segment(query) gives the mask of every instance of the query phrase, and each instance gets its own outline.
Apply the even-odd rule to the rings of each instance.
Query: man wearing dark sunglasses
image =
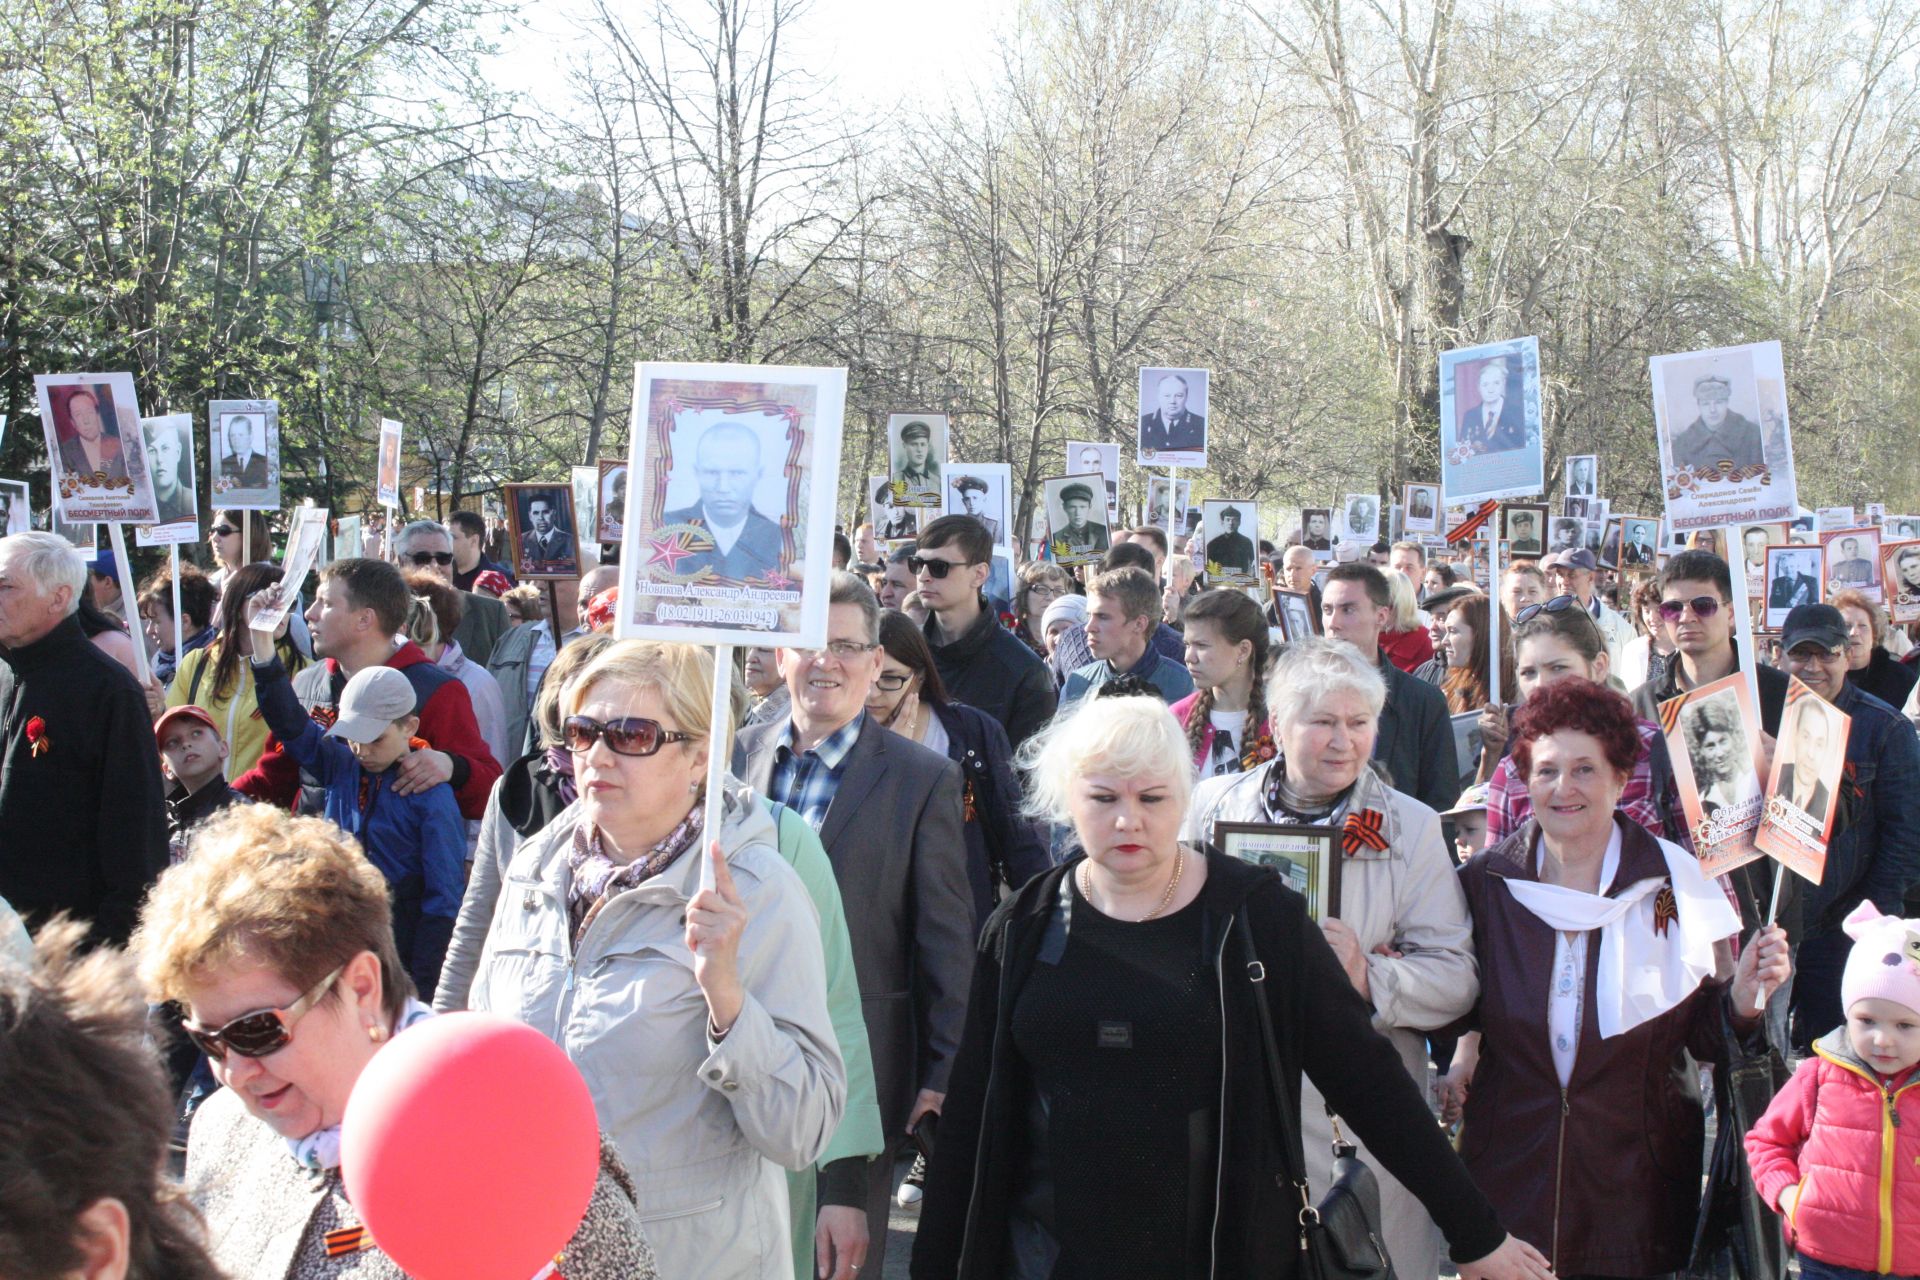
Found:
[[[915,576],[917,590],[929,610],[924,632],[951,700],[973,706],[1000,721],[1014,749],[1053,718],[1057,694],[1048,668],[1025,643],[1000,624],[984,595],[992,552],[992,540],[978,521],[963,515],[949,515],[931,521],[921,533],[909,565]]]
[[[455,585],[457,557],[454,539],[447,527],[432,521],[420,520],[406,525],[396,537],[396,556],[404,571],[430,572],[451,585]],[[484,666],[490,661],[496,643],[509,627],[505,606],[499,600],[461,589],[462,613],[461,620],[452,638],[467,659]]]

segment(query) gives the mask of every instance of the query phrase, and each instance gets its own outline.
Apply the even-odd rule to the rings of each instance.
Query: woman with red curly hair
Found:
[[[1590,680],[1563,680],[1536,691],[1518,712],[1511,763],[1529,790],[1532,816],[1506,839],[1471,859],[1459,873],[1472,913],[1482,989],[1441,1096],[1448,1117],[1464,1114],[1460,1152],[1475,1180],[1518,1236],[1541,1243],[1558,1275],[1654,1276],[1679,1271],[1688,1260],[1700,1194],[1704,1126],[1693,1061],[1726,1063],[1729,1033],[1758,1036],[1766,995],[1780,989],[1791,973],[1785,933],[1770,925],[1751,938],[1729,980],[1725,940],[1739,931],[1740,918],[1690,854],[1617,811],[1641,745],[1636,718],[1626,698]]]

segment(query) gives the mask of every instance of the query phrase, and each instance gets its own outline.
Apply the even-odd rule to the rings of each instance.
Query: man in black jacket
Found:
[[[34,928],[60,910],[90,924],[94,940],[123,944],[133,927],[141,898],[169,859],[162,778],[145,697],[132,675],[88,640],[75,615],[87,565],[65,539],[44,532],[0,538],[0,661],[11,678],[0,686],[0,892]]]
[[[1002,722],[1013,750],[1052,719],[1058,698],[1050,672],[1031,648],[1002,626],[982,595],[993,547],[984,527],[971,517],[955,515],[932,520],[920,534],[912,562],[918,591],[930,611],[924,631],[950,699],[976,708]]]

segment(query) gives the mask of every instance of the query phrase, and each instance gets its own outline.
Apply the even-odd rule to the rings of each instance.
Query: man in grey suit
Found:
[[[446,527],[433,521],[419,520],[406,526],[395,539],[395,554],[403,572],[422,571],[433,573],[452,586],[454,582],[453,538]],[[508,628],[506,608],[498,599],[461,590],[462,618],[452,640],[467,658],[483,667],[490,661],[495,644]]]
[[[973,904],[966,871],[961,779],[958,769],[948,758],[893,733],[865,714],[865,700],[878,669],[879,605],[869,587],[849,573],[832,573],[827,648],[816,651],[780,649],[776,659],[791,700],[790,719],[744,727],[736,734],[732,772],[760,793],[801,813],[817,829],[834,869],[844,904],[869,1038],[887,1150],[869,1163],[856,1157],[823,1166],[819,1173],[820,1232],[832,1238],[834,1253],[850,1254],[870,1277],[882,1275],[894,1167],[900,1146],[924,1114],[940,1112],[964,1020],[973,961]],[[863,1211],[867,1242],[852,1233]]]

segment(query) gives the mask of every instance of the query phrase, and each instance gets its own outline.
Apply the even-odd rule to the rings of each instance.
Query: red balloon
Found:
[[[417,1280],[529,1280],[563,1250],[585,1216],[599,1168],[599,1133],[593,1103],[579,1071],[555,1043],[523,1024],[489,1014],[463,1011],[434,1017],[409,1027],[373,1056],[354,1087],[344,1116],[341,1153],[344,1188],[379,1248]]]

